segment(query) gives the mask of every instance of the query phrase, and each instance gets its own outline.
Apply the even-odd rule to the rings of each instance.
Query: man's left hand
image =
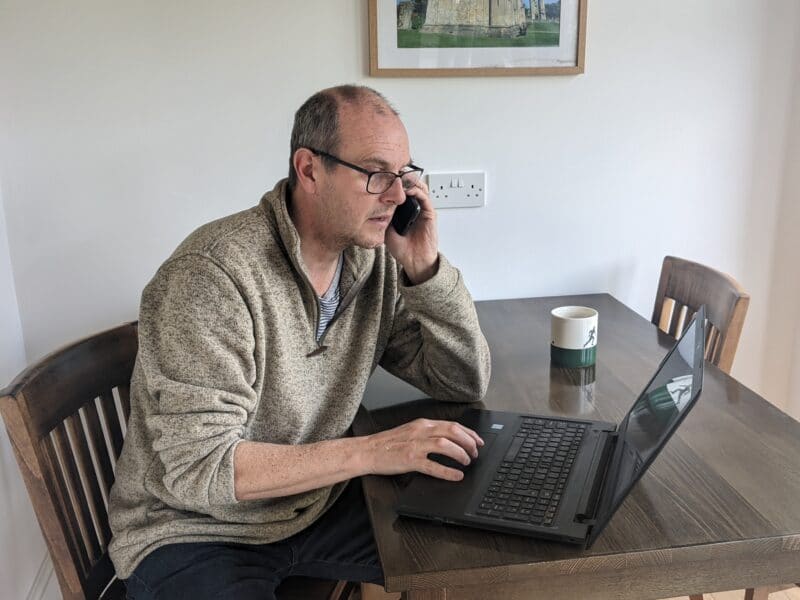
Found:
[[[438,235],[436,225],[436,213],[430,200],[427,186],[421,179],[417,185],[408,195],[414,196],[419,202],[421,211],[416,221],[405,236],[400,236],[390,224],[386,231],[385,242],[389,251],[403,268],[411,283],[416,285],[424,282],[436,274],[438,267]]]

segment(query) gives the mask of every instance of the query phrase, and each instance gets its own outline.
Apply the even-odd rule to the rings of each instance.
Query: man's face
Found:
[[[342,248],[353,245],[371,249],[381,245],[395,208],[406,199],[399,179],[384,194],[371,194],[366,191],[367,175],[341,165],[336,165],[323,173],[318,200],[318,213],[321,217],[318,230],[326,242]],[[372,108],[356,108],[344,105],[339,114],[341,143],[335,154],[341,159],[371,171],[386,171],[397,172],[410,163],[407,134],[401,120],[391,113],[383,115],[375,113]]]

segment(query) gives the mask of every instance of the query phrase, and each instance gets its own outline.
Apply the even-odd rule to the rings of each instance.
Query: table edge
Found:
[[[543,577],[586,574],[598,576],[617,572],[622,568],[657,568],[669,565],[684,565],[688,567],[706,562],[728,560],[758,558],[766,567],[777,557],[800,553],[800,532],[789,535],[660,549],[606,554],[532,563],[526,563],[420,573],[411,575],[385,575],[386,591],[401,591],[439,587],[465,586],[492,583],[511,583]]]

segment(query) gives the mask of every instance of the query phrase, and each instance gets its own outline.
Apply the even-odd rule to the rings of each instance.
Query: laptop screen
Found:
[[[704,339],[705,307],[701,307],[680,340],[664,359],[660,367],[618,427],[619,434],[613,460],[607,475],[613,479],[613,488],[603,494],[604,498],[598,514],[598,526],[594,529],[601,529],[660,451],[694,402],[702,386]]]

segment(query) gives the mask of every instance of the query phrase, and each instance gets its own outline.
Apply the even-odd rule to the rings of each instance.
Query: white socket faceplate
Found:
[[[485,206],[486,192],[486,177],[485,172],[463,172],[461,173],[432,173],[428,175],[428,184],[430,196],[436,209],[445,208],[478,207]]]

